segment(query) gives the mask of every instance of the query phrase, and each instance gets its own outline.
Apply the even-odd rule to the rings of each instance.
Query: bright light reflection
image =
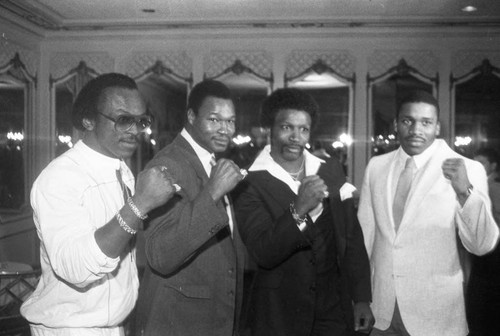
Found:
[[[149,127],[145,129],[145,133],[149,135],[153,134],[152,133],[151,127],[150,129]]]
[[[332,147],[335,149],[342,148],[344,147],[344,143],[340,141],[335,141],[332,143]]]
[[[237,135],[236,137],[231,140],[237,145],[242,145],[250,142],[251,141],[251,137],[247,135]]]
[[[156,145],[156,141],[154,139],[150,139],[150,143],[154,146]]]
[[[350,146],[352,144],[353,140],[351,136],[348,134],[344,133],[339,136],[339,141],[346,145],[346,146]]]
[[[472,141],[472,138],[468,136],[463,137],[459,136],[456,136],[454,144],[457,147],[461,146],[465,146],[469,145]]]
[[[7,138],[8,140],[19,141],[23,141],[24,137],[24,136],[22,132],[8,132],[7,134]]]

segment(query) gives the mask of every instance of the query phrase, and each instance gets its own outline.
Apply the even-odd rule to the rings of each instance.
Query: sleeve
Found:
[[[201,249],[205,243],[216,236],[219,231],[228,226],[229,220],[224,207],[218,207],[207,190],[202,188],[191,167],[181,165],[173,160],[168,159],[161,164],[168,167],[169,172],[176,178],[176,182],[182,186],[182,190],[178,193],[163,206],[156,209],[150,213],[151,222],[145,234],[146,244],[146,256],[150,266],[156,271],[165,275],[176,271]],[[186,193],[195,191],[199,192],[191,197]]]
[[[286,208],[281,215],[274,219],[269,209],[269,206],[259,194],[256,188],[251,184],[247,178],[233,195],[235,211],[239,231],[242,239],[247,248],[249,254],[260,267],[267,269],[271,269],[275,267],[285,260],[297,250],[309,245],[308,241],[308,229],[301,232],[291,214]]]
[[[352,198],[349,198],[342,201],[346,214],[345,218],[347,231],[346,234],[346,250],[343,262],[348,271],[352,300],[355,302],[371,302],[372,297],[371,292],[370,267],[369,261],[361,228],[355,212],[354,202]]]
[[[31,193],[31,201],[34,213],[34,218],[38,233],[41,240],[42,256],[48,258],[47,262],[58,276],[75,286],[83,288],[94,282],[99,280],[117,268],[120,258],[108,258],[99,248],[94,237],[95,230],[106,223],[93,223],[91,213],[93,206],[82,202],[82,195],[86,187],[81,174],[76,167],[67,167],[67,169],[52,169],[43,173],[34,184]]]
[[[369,259],[371,258],[374,241],[375,233],[375,218],[372,200],[372,193],[370,189],[370,177],[371,163],[370,161],[365,171],[365,175],[363,181],[361,190],[357,216],[361,227],[364,238],[364,242]]]
[[[491,251],[495,248],[498,241],[499,231],[492,214],[491,205],[491,201],[488,195],[488,189],[486,173],[480,163],[472,162],[467,168],[469,178],[474,188],[463,207],[457,204],[455,219],[458,229],[459,236],[465,248],[470,252],[477,255],[483,255]]]

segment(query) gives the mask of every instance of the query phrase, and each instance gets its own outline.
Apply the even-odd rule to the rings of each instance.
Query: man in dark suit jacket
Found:
[[[241,304],[244,259],[239,249],[242,245],[227,195],[244,177],[235,163],[229,160],[220,158],[215,165],[213,154],[225,151],[235,131],[235,112],[229,89],[218,81],[205,81],[195,86],[189,96],[186,128],[166,147],[155,156],[149,165],[161,165],[166,167],[181,189],[165,206],[157,210],[146,233],[146,253],[148,264],[141,286],[138,306],[137,335],[164,335],[193,336],[200,335],[229,336],[237,334],[238,321]]]
[[[258,267],[248,299],[248,313],[245,332],[258,336],[350,335],[356,330],[369,330],[374,321],[369,306],[371,295],[369,265],[361,230],[357,221],[351,196],[354,187],[347,183],[340,163],[334,160],[325,161],[310,154],[305,148],[310,139],[310,132],[316,121],[318,108],[311,96],[297,89],[279,89],[267,98],[262,107],[261,123],[271,129],[271,145],[264,148],[250,168],[248,178],[234,190],[236,214],[241,235],[250,256]]]

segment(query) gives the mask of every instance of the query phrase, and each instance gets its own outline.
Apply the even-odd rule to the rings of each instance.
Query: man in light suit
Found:
[[[470,253],[482,255],[492,250],[497,243],[499,232],[491,213],[487,189],[487,178],[483,167],[477,162],[464,158],[449,148],[443,140],[436,139],[440,131],[438,102],[434,97],[427,92],[417,91],[411,93],[400,102],[395,125],[401,146],[397,150],[371,159],[367,167],[361,192],[358,214],[371,264],[373,289],[373,300],[372,307],[376,321],[372,335],[453,336],[467,335],[468,331],[465,315],[463,285],[463,274],[460,264],[457,237]],[[411,178],[406,200],[399,187],[403,184],[402,172]]]
[[[229,336],[237,334],[241,303],[244,259],[240,249],[242,245],[227,195],[244,177],[236,164],[228,159],[220,159],[215,164],[213,154],[225,151],[231,140],[235,130],[235,112],[229,89],[222,83],[215,81],[204,81],[195,86],[189,96],[185,128],[173,141],[155,156],[148,166],[160,165],[165,167],[182,189],[166,205],[150,215],[153,219],[146,233],[146,253],[148,264],[140,289],[138,309],[137,335],[214,336]]]

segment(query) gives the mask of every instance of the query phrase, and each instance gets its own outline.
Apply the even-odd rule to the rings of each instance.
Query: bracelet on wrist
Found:
[[[124,220],[118,211],[115,216],[121,228],[131,235],[135,235],[137,232],[137,230],[132,229]]]
[[[135,204],[133,202],[131,197],[128,197],[127,202],[129,206],[136,216],[142,220],[144,220],[148,218],[148,215],[146,214],[142,214]]]
[[[289,208],[292,216],[295,221],[296,225],[298,226],[301,231],[305,229],[305,227],[307,224],[307,215],[304,215],[304,217],[300,217],[300,216],[297,212],[293,202],[292,201]]]

